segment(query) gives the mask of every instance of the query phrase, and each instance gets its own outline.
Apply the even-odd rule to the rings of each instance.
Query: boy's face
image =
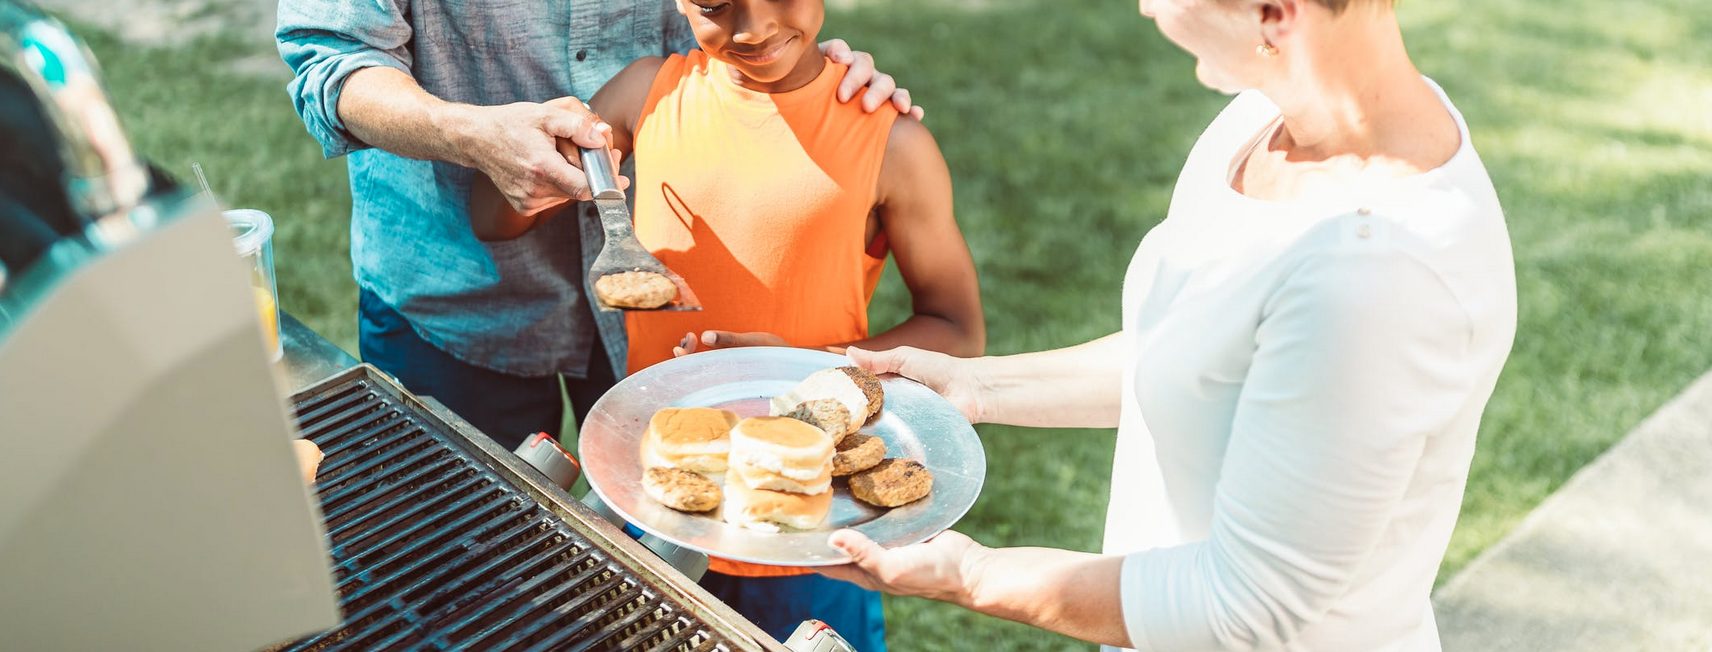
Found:
[[[823,0],[677,0],[680,12],[688,18],[701,49],[710,56],[731,65],[751,80],[763,83],[775,82],[785,78],[809,56],[820,57],[816,39],[824,20]]]

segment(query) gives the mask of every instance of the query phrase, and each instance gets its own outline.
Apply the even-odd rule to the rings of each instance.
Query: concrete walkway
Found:
[[[1434,598],[1445,652],[1486,651],[1712,651],[1712,375],[1703,376],[1540,505],[1507,538],[1484,553],[1441,588]]]

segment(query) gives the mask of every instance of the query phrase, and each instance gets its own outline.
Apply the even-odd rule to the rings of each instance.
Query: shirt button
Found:
[[[1371,237],[1372,233],[1370,225],[1363,224],[1358,226],[1356,230],[1356,235],[1362,239],[1367,239]]]
[[[1369,216],[1372,214],[1372,210],[1366,207],[1362,207],[1357,210],[1357,214],[1363,216]]]
[[[580,50],[576,53],[575,57],[577,61],[585,61],[587,57],[587,50]]]

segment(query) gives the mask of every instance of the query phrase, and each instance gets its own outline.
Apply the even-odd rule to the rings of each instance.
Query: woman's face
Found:
[[[1204,85],[1221,92],[1234,93],[1256,87],[1263,76],[1264,61],[1255,49],[1264,42],[1261,30],[1261,8],[1246,0],[1139,0],[1140,13],[1154,20],[1162,33],[1175,44],[1187,51],[1197,59],[1197,76]]]

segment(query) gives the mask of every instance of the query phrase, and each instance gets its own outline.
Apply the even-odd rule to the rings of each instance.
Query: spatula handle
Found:
[[[583,171],[588,179],[590,191],[595,199],[623,199],[624,195],[618,186],[616,170],[614,168],[609,148],[579,148]]]

